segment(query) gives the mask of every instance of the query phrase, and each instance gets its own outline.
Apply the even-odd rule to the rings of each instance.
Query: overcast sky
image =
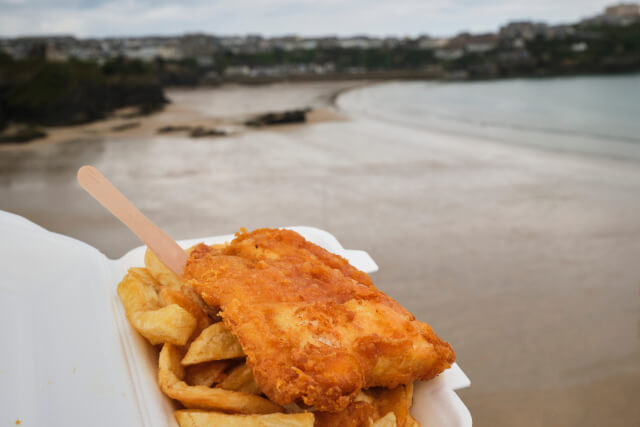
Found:
[[[317,35],[351,35],[355,34],[411,36],[422,34],[447,36],[466,30],[473,32],[494,31],[510,20],[532,19],[553,23],[574,22],[583,17],[598,13],[613,0],[363,0],[172,0],[0,0],[0,36],[55,34],[72,34],[80,37],[179,34],[187,32],[201,32],[220,35],[255,33],[271,36],[284,34]]]

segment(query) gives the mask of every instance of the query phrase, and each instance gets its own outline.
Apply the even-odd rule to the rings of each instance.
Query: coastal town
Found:
[[[46,133],[42,127],[78,125],[106,118],[118,110],[128,109],[129,114],[143,115],[162,110],[169,100],[164,89],[171,87],[215,86],[227,83],[258,84],[294,81],[464,80],[627,73],[640,71],[640,4],[623,3],[608,7],[600,14],[572,24],[554,25],[529,21],[514,21],[501,26],[496,33],[473,34],[465,32],[451,37],[434,37],[426,35],[415,37],[304,37],[298,36],[264,37],[260,35],[232,36],[217,36],[205,34],[147,37],[121,37],[84,39],[71,36],[0,38],[0,143],[24,142],[43,137]],[[267,117],[266,121],[277,123],[294,118],[302,121],[307,113],[300,109],[284,117]],[[195,134],[220,134],[218,129],[201,131],[196,127]]]
[[[257,34],[230,36],[220,36],[205,34],[188,34],[177,36],[124,37],[79,39],[71,35],[6,38],[0,38],[0,52],[15,60],[37,57],[50,61],[87,61],[103,64],[122,58],[150,63],[175,63],[177,71],[176,75],[184,74],[185,67],[190,69],[189,78],[176,78],[168,84],[220,82],[225,80],[278,79],[286,77],[359,76],[369,73],[380,73],[383,78],[388,72],[411,71],[406,77],[419,76],[457,78],[478,77],[482,78],[524,73],[529,67],[541,68],[537,50],[560,45],[568,69],[602,44],[607,35],[602,32],[602,28],[636,28],[640,23],[640,3],[621,3],[606,8],[601,14],[583,19],[576,23],[559,25],[549,25],[542,22],[518,21],[505,24],[495,33],[475,34],[461,33],[451,37],[433,37],[426,34],[411,38],[358,36],[348,37],[304,37],[293,35],[267,38]],[[622,55],[623,59],[610,58],[609,68],[640,67],[636,51],[630,55]]]

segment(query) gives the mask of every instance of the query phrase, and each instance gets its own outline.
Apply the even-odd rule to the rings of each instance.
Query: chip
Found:
[[[348,407],[338,412],[315,412],[317,423],[324,427],[354,427],[371,424],[392,413],[394,417],[392,425],[400,427],[419,427],[418,423],[408,413],[412,403],[413,384],[407,386],[400,385],[393,389],[377,388],[362,390]]]
[[[389,412],[383,417],[374,422],[371,427],[395,427],[398,425],[403,425],[401,424],[397,424],[395,415],[393,412]]]
[[[170,397],[181,402],[186,408],[201,409],[209,409],[248,414],[263,414],[279,412],[284,408],[266,399],[252,394],[218,388],[211,388],[203,386],[190,386],[184,382],[185,370],[180,361],[183,352],[174,345],[166,343],[160,351],[158,380],[161,390]]]
[[[138,332],[154,345],[168,342],[178,345],[185,345],[193,334],[197,324],[196,318],[177,304],[171,304],[161,308],[162,303],[154,287],[155,281],[142,269],[131,269],[123,279],[118,286],[117,291],[125,309],[125,313],[131,324]]]
[[[131,317],[131,322],[135,329],[150,342],[155,345],[165,343],[169,343],[181,346],[186,344],[193,333],[197,324],[196,320],[192,315],[177,304],[171,304],[167,306],[156,310],[135,312]]]
[[[207,427],[214,426],[237,427],[314,427],[314,417],[312,413],[286,414],[279,413],[275,414],[259,415],[231,415],[219,413],[194,410],[180,410],[173,413],[180,427]]]
[[[253,394],[261,394],[261,391],[256,383],[252,372],[249,366],[245,362],[232,370],[229,374],[217,387],[229,390],[241,391]]]
[[[157,292],[161,290],[163,286],[152,276],[146,268],[142,267],[132,267],[127,271],[139,280],[145,285],[151,287]]]
[[[149,272],[161,285],[173,288],[180,289],[184,283],[182,279],[161,262],[157,255],[149,249],[147,248],[144,259],[145,265]]]
[[[356,427],[364,425],[374,427],[419,427],[420,425],[409,413],[413,398],[413,384],[399,386],[393,389],[375,388],[360,391],[352,403],[341,412],[309,412],[294,403],[286,405],[286,409],[262,396],[249,365],[242,359],[245,355],[236,337],[231,334],[219,317],[219,309],[208,305],[188,286],[159,260],[151,251],[147,250],[145,257],[146,268],[131,268],[120,283],[117,290],[131,325],[153,345],[163,344],[159,359],[158,381],[161,389],[167,396],[178,401],[188,409],[175,411],[175,417],[181,427],[201,427],[219,425],[234,427],[310,426],[337,427]]]
[[[206,313],[210,317],[219,322],[218,313],[219,311],[217,307],[212,307],[208,305],[195,293],[191,287],[185,285],[184,281],[172,271],[148,248],[145,253],[145,261],[146,269],[140,268],[137,270],[144,270],[149,278],[153,280],[158,287],[163,288],[169,288],[181,293],[199,306],[202,312]],[[193,312],[192,313],[199,321],[199,326],[201,323],[200,316]],[[189,311],[191,311],[181,304],[178,304]],[[159,293],[162,289],[157,289]],[[207,325],[212,323],[208,321]],[[190,252],[191,248],[186,251]]]
[[[126,314],[129,319],[134,312],[153,310],[161,307],[161,303],[155,290],[150,284],[145,282],[139,278],[139,272],[133,271],[138,269],[130,269],[117,287],[117,292],[122,302]]]
[[[393,389],[377,388],[366,391],[373,397],[377,411],[380,416],[393,412],[399,426],[405,426],[407,421],[410,416],[409,412],[412,404],[413,396],[413,384],[397,386]]]
[[[344,410],[336,412],[316,412],[315,414],[318,426],[327,427],[351,427],[370,426],[374,420],[378,418],[377,415],[375,406],[371,403],[364,401],[351,402]]]
[[[191,344],[182,362],[183,365],[190,365],[215,360],[222,360],[243,357],[244,353],[236,337],[231,334],[226,328],[222,322],[218,322],[205,329]]]
[[[419,422],[416,420],[411,416],[409,416],[406,421],[404,427],[421,427]]]
[[[159,296],[162,302],[166,305],[173,304],[177,304],[192,315],[197,320],[197,326],[193,334],[198,335],[211,324],[210,318],[204,310],[200,306],[197,301],[192,298],[189,294],[181,289],[180,290],[166,287],[161,289]]]
[[[225,371],[232,361],[224,360],[219,361],[213,361],[189,366],[185,368],[185,379],[188,384],[194,386],[204,386],[209,387],[222,381],[226,376]]]

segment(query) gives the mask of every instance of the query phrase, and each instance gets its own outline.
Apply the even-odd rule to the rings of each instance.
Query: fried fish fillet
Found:
[[[352,267],[344,258],[330,253],[290,230],[262,229],[250,233],[239,233],[233,241],[223,248],[200,245],[194,248],[184,269],[184,278],[208,304],[220,307],[223,320],[227,328],[238,338],[259,387],[270,399],[280,404],[299,403],[324,411],[339,411],[345,409],[362,388],[389,387],[430,379],[449,367],[455,361],[455,354],[450,345],[439,338],[426,323],[421,322],[388,296],[374,287],[368,275]]]

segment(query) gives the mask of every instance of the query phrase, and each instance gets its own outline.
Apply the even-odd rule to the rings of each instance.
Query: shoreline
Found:
[[[637,159],[615,154],[584,152],[567,148],[532,145],[515,142],[497,136],[491,137],[463,129],[443,129],[427,125],[419,125],[374,112],[344,108],[337,103],[342,95],[376,85],[399,83],[408,80],[353,80],[305,81],[279,81],[253,85],[233,82],[217,86],[182,87],[178,86],[165,88],[171,102],[161,111],[137,117],[126,117],[129,108],[116,112],[109,118],[85,124],[60,127],[43,127],[48,136],[25,143],[0,143],[0,151],[16,151],[34,149],[46,145],[82,140],[122,139],[159,136],[174,137],[187,137],[187,130],[163,133],[157,131],[164,126],[201,127],[207,129],[221,129],[227,134],[216,136],[199,136],[195,138],[221,139],[249,132],[262,132],[270,130],[284,130],[323,122],[349,120],[350,115],[366,117],[372,120],[409,127],[429,133],[484,141],[505,146],[585,158],[597,158],[625,162],[637,162]],[[213,112],[191,107],[188,98],[194,94],[216,97],[227,92],[263,92],[262,98],[277,99],[283,92],[299,90],[303,96],[293,104],[268,106],[252,111],[241,110],[230,114],[219,108]],[[307,114],[305,122],[280,124],[257,127],[244,126],[243,122],[255,115],[309,107],[309,103],[314,103]],[[516,80],[532,80],[562,78],[566,76],[540,77],[517,77],[497,80],[501,81]],[[306,87],[325,86],[311,95],[305,93]],[[506,131],[543,132],[539,130],[523,130],[515,126]],[[542,130],[553,137],[567,132]],[[471,84],[488,81],[473,80],[452,83]],[[173,99],[175,94],[179,94],[178,100]],[[626,76],[640,73],[625,73]],[[598,140],[604,139],[596,134]],[[425,80],[413,80],[419,83]]]
[[[170,87],[165,90],[170,101],[163,110],[149,114],[135,117],[127,117],[128,108],[112,113],[110,117],[85,124],[55,127],[41,127],[48,135],[25,143],[0,143],[0,151],[28,150],[40,147],[82,139],[88,140],[109,138],[114,139],[138,137],[148,137],[159,134],[158,130],[165,126],[218,127],[229,130],[229,135],[214,137],[220,138],[245,132],[279,128],[283,126],[300,126],[327,121],[344,120],[344,114],[339,111],[336,101],[339,96],[347,91],[373,84],[373,81],[343,80],[303,82],[283,82],[269,83],[257,86],[231,83],[209,88],[203,87],[184,88],[180,87]],[[201,93],[213,96],[225,91],[250,91],[258,89],[277,89],[281,87],[285,89],[297,88],[302,94],[301,100],[285,108],[272,107],[250,112],[239,112],[233,115],[210,113],[198,108],[190,108],[189,104],[180,102],[180,94]],[[306,122],[291,124],[274,125],[258,128],[248,128],[241,123],[255,115],[309,107],[308,103],[314,103],[307,115]],[[305,89],[319,85],[327,88],[320,88],[320,95],[316,97],[305,96]],[[164,136],[174,135],[183,136],[185,132],[172,132]],[[179,101],[172,99],[178,94]]]
[[[523,117],[528,120],[535,119],[522,115],[504,119],[476,111],[474,116],[468,109],[460,108],[456,105],[445,102],[438,108],[438,93],[450,93],[457,100],[464,93],[495,93],[497,103],[511,100],[505,97],[500,97],[503,88],[521,84],[522,78],[517,81],[504,81],[500,83],[485,85],[479,82],[476,88],[465,87],[473,82],[452,83],[445,91],[438,90],[439,85],[421,82],[399,83],[396,88],[391,81],[388,86],[375,87],[371,90],[358,93],[357,89],[346,94],[338,108],[359,117],[365,117],[371,120],[408,127],[425,132],[459,137],[471,140],[488,141],[510,147],[521,147],[553,154],[572,155],[583,158],[597,158],[636,163],[640,161],[640,139],[630,135],[629,129],[617,132],[618,128],[587,126],[583,128],[579,127],[580,123],[564,126],[539,119],[542,126],[523,122]],[[427,94],[427,90],[431,91],[431,103],[419,103],[414,108],[418,113],[410,112],[405,115],[403,106],[398,100],[411,99],[414,93]],[[477,102],[478,97],[470,94],[469,103]],[[626,75],[637,80],[640,74]],[[532,103],[532,108],[541,108],[540,104]],[[424,85],[431,85],[429,89],[424,90]],[[576,79],[574,85],[580,85],[580,81]],[[587,110],[593,117],[594,111]],[[424,101],[424,96],[416,99]],[[637,110],[628,108],[629,112]],[[392,108],[384,108],[391,104]]]

